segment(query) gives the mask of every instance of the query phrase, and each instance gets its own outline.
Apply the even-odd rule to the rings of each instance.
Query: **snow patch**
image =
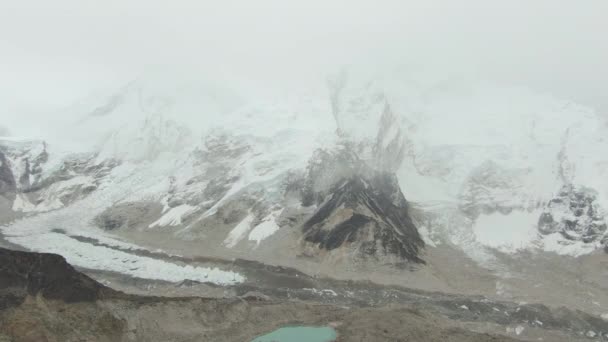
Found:
[[[30,202],[27,196],[18,193],[13,203],[12,210],[17,212],[30,213],[41,213],[50,211],[58,209],[63,207],[63,203],[57,198],[50,199],[37,204]]]
[[[255,216],[250,213],[238,224],[231,230],[228,236],[224,241],[224,245],[229,248],[232,248],[245,237],[246,233],[251,229],[251,223],[255,220]]]
[[[256,241],[258,246],[261,242],[263,240],[270,236],[280,229],[280,228],[276,222],[276,220],[281,213],[282,213],[283,209],[274,211],[264,218],[260,224],[253,228],[248,237],[249,241]]]
[[[576,257],[584,255],[591,253],[601,247],[601,244],[599,242],[593,243],[585,243],[582,241],[577,241],[569,240],[565,238],[559,233],[553,233],[555,234],[550,234],[543,237],[542,244],[544,251],[554,252],[561,255],[567,255],[571,256]]]
[[[330,289],[321,289],[321,290],[314,288],[303,288],[302,290],[310,292],[314,294],[324,296],[328,296],[337,297],[338,295],[334,290]]]
[[[17,194],[12,206],[12,210],[18,212],[31,212],[36,210],[36,206],[29,201],[23,194]]]
[[[177,226],[182,224],[182,219],[186,217],[197,210],[199,207],[184,204],[172,208],[168,211],[156,221],[149,225],[149,229],[158,226],[162,227],[169,226]]]
[[[428,227],[425,225],[418,225],[418,231],[420,235],[425,243],[426,244],[432,247],[436,247],[439,243],[434,241],[431,237],[431,233],[429,231]]]
[[[507,215],[497,212],[487,215],[482,214],[473,224],[473,230],[476,240],[485,246],[493,248],[509,253],[530,247],[534,241],[538,238],[537,225],[539,215],[538,211],[514,211]]]

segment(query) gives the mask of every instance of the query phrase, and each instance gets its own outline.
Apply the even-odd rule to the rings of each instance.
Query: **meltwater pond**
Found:
[[[251,342],[330,342],[336,339],[337,335],[334,329],[330,327],[316,327],[295,326],[291,327],[284,327],[276,330],[268,334],[256,338]]]

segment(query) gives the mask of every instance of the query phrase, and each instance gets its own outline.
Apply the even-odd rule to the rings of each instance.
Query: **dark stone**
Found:
[[[14,176],[12,173],[8,160],[2,151],[0,151],[0,195],[5,196],[14,194],[16,190],[16,184]]]
[[[117,229],[121,227],[125,224],[125,220],[122,219],[122,217],[117,218],[104,216],[100,216],[99,219],[99,223],[101,227],[106,230],[113,230]]]
[[[393,175],[382,173],[367,179],[357,176],[352,177],[336,184],[328,198],[305,223],[303,227],[304,239],[309,242],[318,245],[321,249],[330,250],[345,247],[357,248],[362,256],[373,257],[383,254],[396,256],[400,259],[420,263],[425,263],[419,256],[420,250],[424,247],[424,243],[410,217],[408,211],[408,204],[403,196]],[[339,222],[331,227],[328,222]],[[343,214],[347,216],[342,219]]]
[[[605,237],[608,229],[605,219],[597,203],[597,194],[594,190],[582,187],[577,187],[569,184],[562,187],[559,192],[557,197],[550,200],[545,207],[544,212],[539,216],[538,227],[540,233],[545,234],[560,233],[565,239],[576,241],[582,241],[586,243],[594,242]],[[555,217],[564,217],[558,221]]]
[[[29,295],[33,296],[40,295],[47,299],[60,300],[67,302],[91,302],[115,293],[114,291],[102,285],[85,275],[75,270],[62,256],[54,254],[23,252],[0,248],[0,291],[1,305],[18,305]]]
[[[152,219],[162,209],[161,204],[149,202],[128,202],[118,204],[105,210],[94,218],[93,223],[98,227],[105,230],[128,229],[133,229],[143,224],[149,224]]]

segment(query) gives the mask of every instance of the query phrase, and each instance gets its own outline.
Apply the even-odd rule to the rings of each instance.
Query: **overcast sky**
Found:
[[[97,90],[115,87],[151,69],[175,68],[236,72],[255,78],[296,78],[312,72],[324,72],[340,66],[356,63],[368,65],[407,65],[473,75],[480,78],[534,87],[608,112],[607,82],[608,78],[608,0],[520,0],[498,1],[488,0],[434,1],[384,0],[368,1],[346,0],[278,0],[274,1],[138,0],[0,0],[0,125],[7,125],[18,116],[34,118],[71,103]]]

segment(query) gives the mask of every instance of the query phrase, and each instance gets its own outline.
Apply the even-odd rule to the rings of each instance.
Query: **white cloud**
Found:
[[[485,1],[481,0],[449,1],[403,1],[391,0],[369,1],[346,0],[248,1],[153,1],[149,0],[105,1],[59,0],[55,1],[29,0],[20,1],[0,0],[0,121],[17,134],[29,128],[32,121],[53,112],[100,88],[109,88],[133,78],[147,70],[164,68],[233,73],[256,79],[273,80],[278,83],[293,82],[312,73],[323,73],[343,65],[356,64],[370,67],[404,65],[530,86],[607,111],[608,103],[603,93],[608,76],[608,47],[605,43],[605,34],[608,30],[608,2],[601,0],[573,1]]]

